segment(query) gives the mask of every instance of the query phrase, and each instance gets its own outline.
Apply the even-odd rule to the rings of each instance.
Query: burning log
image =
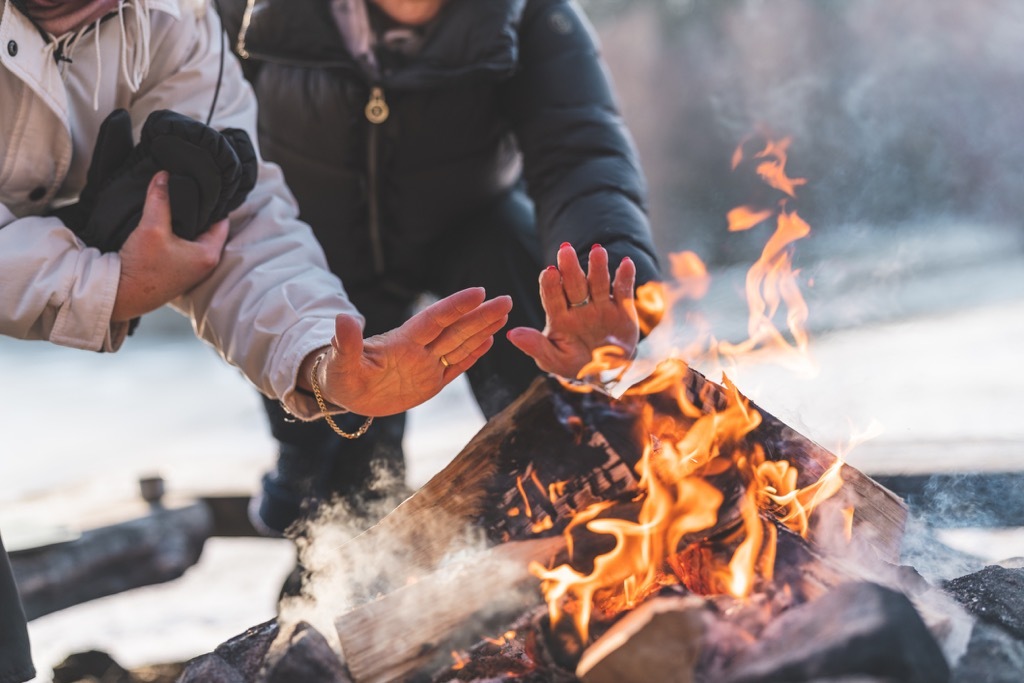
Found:
[[[441,576],[423,580],[469,537],[483,537],[489,547],[507,544],[521,566],[531,561],[550,567],[554,545],[519,542],[557,537],[571,525],[580,525],[580,512],[595,507],[626,504],[637,495],[640,478],[636,468],[650,439],[645,420],[667,418],[693,426],[701,416],[719,414],[731,404],[728,392],[679,362],[667,369],[672,381],[658,379],[639,396],[616,401],[600,392],[579,393],[565,390],[554,379],[538,380],[522,397],[489,422],[444,470],[373,528],[349,542],[341,551],[347,558],[359,558],[360,570],[374,578],[365,592],[385,597],[339,617],[336,625],[349,669],[360,683],[395,680],[446,654],[467,636],[464,617],[485,612],[496,597],[525,578],[522,571],[501,585],[454,584]],[[818,515],[846,520],[848,536],[883,559],[896,559],[907,512],[899,499],[819,446],[764,412],[755,428],[742,439],[768,462],[788,462],[791,469],[778,468],[797,488],[787,496],[780,488],[768,515],[806,532],[812,544],[818,542],[798,496],[817,497],[817,482],[828,476],[842,476],[842,493],[820,503]],[[709,523],[679,536],[678,544],[699,547],[699,541],[728,535],[749,520],[749,482],[717,465],[717,460],[705,467],[702,492],[715,491],[721,504]],[[850,578],[851,574],[826,561],[804,541],[783,529],[776,537],[801,547],[799,574],[822,582],[811,596]],[[407,616],[410,600],[433,606],[423,618]],[[430,596],[447,581],[453,588],[446,606]],[[376,552],[382,544],[399,549],[382,557]],[[520,612],[537,600],[519,597]],[[386,649],[373,634],[388,633]]]
[[[669,683],[692,683],[701,645],[705,632],[704,614],[707,610],[704,599],[689,597],[659,597],[650,600],[630,612],[608,630],[585,651],[576,669],[576,675],[585,683],[646,683],[654,680]]]
[[[450,662],[452,649],[470,645],[484,633],[498,633],[529,605],[539,603],[534,578],[527,569],[531,561],[555,557],[566,545],[560,536],[523,541],[514,541],[477,555],[397,590],[345,614],[336,624],[349,669],[356,680],[362,683],[395,681],[414,670],[435,670]]]

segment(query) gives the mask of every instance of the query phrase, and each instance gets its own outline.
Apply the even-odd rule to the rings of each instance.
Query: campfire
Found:
[[[726,372],[718,383],[707,380],[693,365],[727,367],[742,358],[769,357],[804,371],[813,367],[805,325],[808,313],[792,258],[795,243],[811,232],[792,206],[803,180],[785,174],[788,139],[744,143],[734,153],[733,168],[757,174],[771,200],[736,208],[727,217],[730,232],[772,227],[762,253],[747,273],[748,339],[737,342],[720,341],[692,309],[681,322],[671,316],[707,292],[709,277],[703,262],[691,252],[670,255],[673,283],[643,286],[638,294],[639,314],[652,354],[627,363],[617,348],[602,349],[576,382],[544,378],[484,427],[451,464],[373,528],[334,550],[334,571],[346,578],[342,597],[331,603],[345,673],[358,683],[475,681],[708,682],[808,681],[846,676],[939,683],[951,675],[941,647],[957,635],[956,610],[930,586],[897,567],[907,511],[901,500],[834,454],[795,431],[745,397]],[[283,653],[296,651],[282,646],[291,636],[275,635]]]
[[[805,370],[812,365],[808,357],[807,310],[792,261],[794,243],[811,231],[790,204],[803,180],[785,174],[788,140],[768,141],[748,158],[743,144],[735,151],[733,168],[751,168],[773,192],[771,206],[741,206],[727,215],[731,232],[773,224],[774,230],[747,276],[748,339],[733,343],[715,340],[706,322],[691,315],[688,339],[656,364],[625,364],[615,346],[599,351],[578,382],[540,383],[493,423],[438,478],[399,509],[375,532],[403,533],[419,515],[440,513],[474,521],[492,547],[527,569],[501,583],[490,581],[494,549],[462,571],[456,585],[440,589],[417,581],[338,618],[336,625],[349,668],[356,681],[391,681],[449,664],[430,680],[667,680],[725,680],[743,644],[756,644],[778,616],[826,595],[842,583],[873,575],[884,561],[896,561],[906,512],[898,500],[828,451],[800,436],[750,402],[727,377],[714,384],[691,368],[691,361],[731,362],[750,355],[771,356]],[[641,321],[659,320],[708,291],[707,269],[695,253],[671,254],[672,284],[645,285],[637,295]],[[436,643],[456,644],[466,625],[492,623],[492,633],[466,649],[433,649]],[[547,609],[523,609],[521,587],[538,578]],[[889,601],[865,588],[850,596],[850,608],[870,600]],[[418,633],[404,654],[386,633]],[[457,601],[459,612],[421,606],[436,599]],[[474,497],[472,501],[433,500],[435,494]],[[629,385],[616,400],[600,388]],[[678,339],[679,326],[667,318],[660,325]],[[943,657],[929,637],[937,667],[944,667]],[[496,593],[514,594],[507,610]],[[480,576],[485,578],[478,603],[473,593]],[[664,651],[659,658],[639,654],[650,648]],[[776,317],[785,317],[785,333],[774,324]],[[431,505],[421,512],[417,498]]]

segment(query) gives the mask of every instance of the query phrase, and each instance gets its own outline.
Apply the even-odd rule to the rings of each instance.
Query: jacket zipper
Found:
[[[368,153],[369,230],[375,273],[380,276],[384,273],[385,267],[383,248],[380,230],[378,172],[378,145],[380,125],[389,118],[389,108],[384,97],[383,89],[379,86],[372,86],[369,99],[364,110],[365,115],[370,124],[369,136],[367,149]]]

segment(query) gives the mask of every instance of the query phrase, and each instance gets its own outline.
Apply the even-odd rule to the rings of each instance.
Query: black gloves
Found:
[[[219,132],[198,121],[169,110],[154,111],[144,124],[139,145],[133,146],[130,116],[121,108],[110,114],[101,125],[85,186],[77,203],[57,210],[55,214],[87,244],[105,252],[118,251],[140,221],[149,183],[156,171],[169,171],[169,190],[173,233],[192,241],[213,223],[223,219],[243,202],[255,184],[257,172],[257,157],[248,135],[241,129],[229,129]]]

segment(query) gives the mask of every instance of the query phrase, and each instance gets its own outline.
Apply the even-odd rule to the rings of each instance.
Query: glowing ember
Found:
[[[469,657],[464,654],[454,650],[451,653],[453,664],[451,668],[454,670],[462,670],[470,661]]]
[[[700,358],[734,357],[771,352],[790,360],[807,358],[806,307],[792,263],[793,244],[809,234],[810,226],[785,204],[806,181],[784,173],[789,140],[769,141],[755,156],[757,173],[764,182],[787,195],[776,207],[740,207],[728,213],[729,231],[749,230],[775,217],[775,230],[746,276],[749,339],[738,343],[716,342],[701,319],[690,317],[700,333],[645,379],[626,390],[621,400],[634,402],[642,410],[646,441],[637,467],[639,511],[622,518],[613,517],[615,503],[605,502],[580,510],[564,532],[571,554],[573,550],[572,530],[582,528],[614,538],[615,548],[594,558],[592,571],[585,574],[568,565],[547,568],[535,563],[530,570],[541,579],[553,624],[568,613],[586,642],[594,609],[610,615],[633,607],[666,584],[699,584],[705,593],[745,597],[774,575],[778,522],[806,538],[813,510],[842,486],[840,458],[814,483],[798,486],[799,472],[787,461],[767,457],[761,446],[748,437],[763,419],[726,376],[719,396],[693,403],[684,386],[688,362]],[[695,300],[706,295],[710,280],[704,263],[692,251],[669,255],[675,283],[646,285],[638,289],[637,306],[643,330],[644,320],[661,318],[684,299]],[[612,369],[620,379],[624,359],[621,349],[608,347],[598,350],[579,378],[605,377]],[[675,397],[677,417],[655,410],[645,398],[653,394]],[[789,340],[771,321],[785,307]],[[742,145],[733,156],[734,169],[744,160]],[[517,483],[529,516],[522,477]],[[847,527],[852,530],[853,509],[849,508]],[[545,490],[533,472],[534,484]]]

